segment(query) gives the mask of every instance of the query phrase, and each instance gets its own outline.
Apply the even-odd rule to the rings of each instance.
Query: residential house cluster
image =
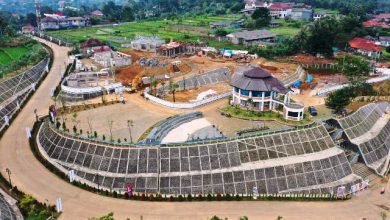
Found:
[[[269,2],[257,0],[245,0],[245,6],[242,12],[246,14],[250,14],[254,12],[257,8],[265,8],[269,9],[271,17],[275,19],[284,18],[290,18],[296,20],[307,20],[312,19],[316,20],[327,15],[324,13],[315,13],[311,6],[303,4],[288,2]]]
[[[377,27],[386,28],[390,28],[390,13],[383,13],[381,14],[375,15],[373,18],[365,22],[363,22],[363,26],[366,27]]]
[[[88,17],[67,17],[60,14],[45,14],[45,16],[40,22],[40,26],[41,30],[55,30],[72,28],[76,28],[85,27],[90,25],[90,18]]]

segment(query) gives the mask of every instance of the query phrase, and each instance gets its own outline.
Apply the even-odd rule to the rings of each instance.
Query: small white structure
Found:
[[[94,50],[93,60],[97,63],[105,67],[118,67],[131,65],[132,62],[131,55],[126,54],[119,52],[113,51],[108,47],[109,48],[102,47],[102,49],[100,49]]]
[[[131,48],[135,50],[145,51],[152,52],[156,52],[157,48],[158,48],[165,43],[165,41],[156,36],[136,36],[132,42],[131,40]]]
[[[390,36],[380,36],[379,39],[380,45],[384,47],[389,47],[390,45]]]
[[[270,16],[274,18],[283,18],[290,17],[292,13],[292,8],[289,4],[281,2],[273,2],[269,8],[268,8],[270,12]]]
[[[249,107],[250,104],[254,110],[261,111],[275,111],[281,104],[283,107],[283,117],[287,120],[299,121],[303,119],[304,107],[302,104],[291,102],[291,92],[287,89],[284,86],[279,80],[275,78],[268,72],[263,69],[257,67],[253,67],[236,73],[231,80],[231,84],[233,88],[232,104],[241,106],[242,107]],[[283,100],[280,99],[282,93],[284,96]]]
[[[89,99],[94,98],[107,94],[115,93],[120,94],[124,91],[124,87],[122,84],[115,81],[113,79],[110,75],[107,70],[103,70],[99,72],[84,72],[74,73],[64,79],[61,85],[61,95],[64,99],[64,100],[72,102],[77,101],[81,101]]]
[[[314,12],[313,15],[313,20],[315,20],[315,21],[328,16],[327,13],[323,12]]]

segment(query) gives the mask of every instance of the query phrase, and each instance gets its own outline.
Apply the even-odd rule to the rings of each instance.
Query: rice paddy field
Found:
[[[165,40],[168,41],[172,39],[178,41],[198,41],[207,42],[211,47],[221,48],[242,49],[241,46],[235,45],[225,41],[220,42],[208,36],[214,32],[209,28],[209,24],[212,22],[227,20],[233,21],[237,21],[241,19],[241,15],[225,15],[223,16],[203,16],[174,20],[146,21],[125,23],[101,27],[90,27],[86,28],[69,30],[49,31],[49,35],[75,44],[90,38],[96,38],[107,42],[116,47],[120,47],[120,44],[117,39],[124,40],[130,40],[138,35],[142,35],[146,36],[151,35],[156,35]],[[297,28],[283,26],[269,29],[271,31],[283,36],[289,36],[294,35],[300,30]],[[240,30],[233,28],[228,28],[228,32],[235,32]]]
[[[22,47],[20,47],[0,48],[0,65],[7,65],[22,57],[24,54],[28,52],[28,49],[25,47],[21,46]]]

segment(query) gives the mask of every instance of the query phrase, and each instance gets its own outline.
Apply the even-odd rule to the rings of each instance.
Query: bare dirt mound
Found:
[[[185,64],[179,65],[174,67],[173,65],[169,65],[165,67],[143,67],[138,64],[133,64],[133,65],[126,67],[117,69],[116,72],[116,79],[125,84],[133,83],[131,82],[137,77],[142,77],[160,75],[169,74],[177,72],[186,73],[190,72],[192,69],[189,65]]]

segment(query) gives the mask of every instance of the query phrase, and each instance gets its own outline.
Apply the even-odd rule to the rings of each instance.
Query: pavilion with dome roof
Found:
[[[281,81],[274,77],[267,71],[261,68],[252,66],[238,72],[232,77],[231,84],[233,88],[232,94],[232,104],[247,108],[250,104],[255,111],[276,111],[281,104],[283,107],[283,117],[288,120],[299,121],[303,119],[304,107],[302,104],[294,103],[291,100],[291,91],[285,87]]]

